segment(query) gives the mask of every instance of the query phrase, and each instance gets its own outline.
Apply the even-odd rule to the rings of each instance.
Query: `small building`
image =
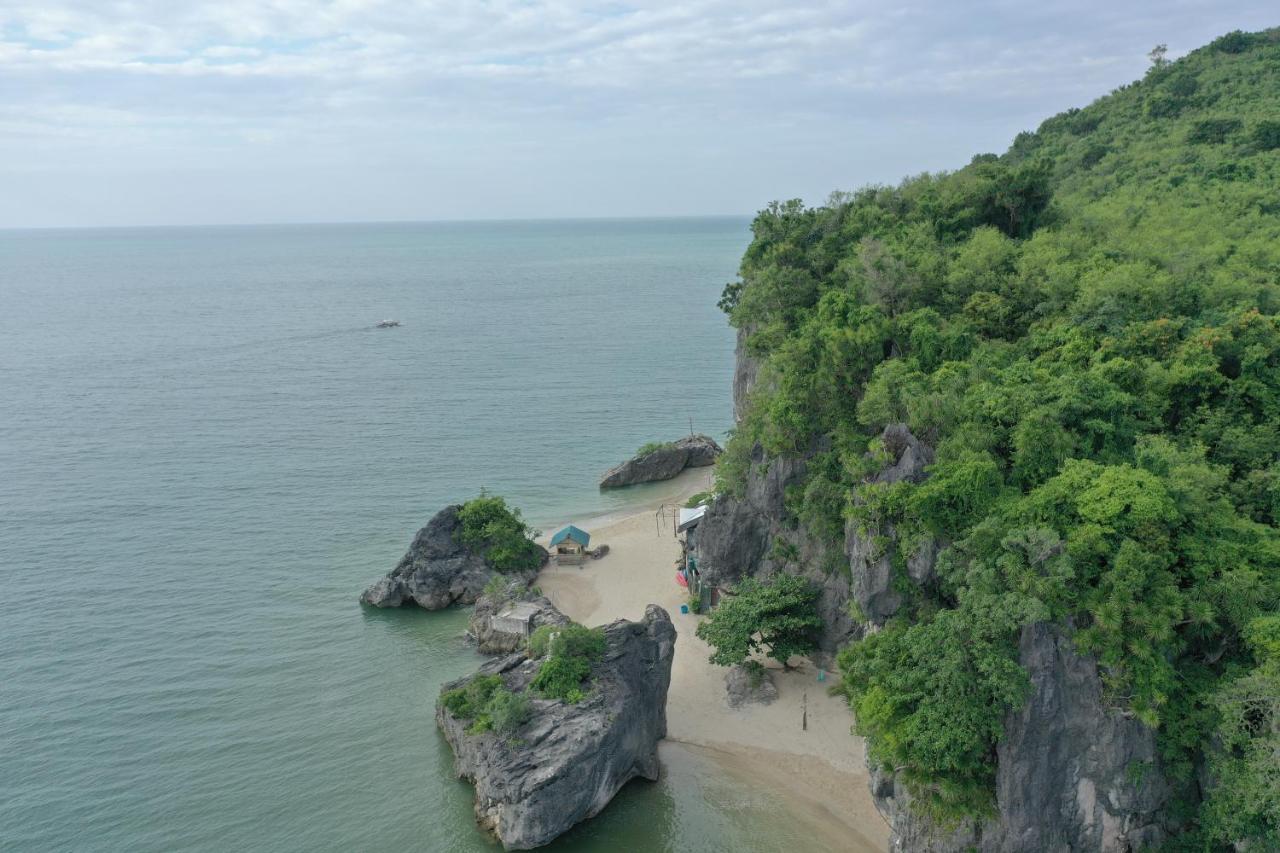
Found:
[[[679,580],[688,588],[691,596],[699,600],[701,612],[705,612],[710,607],[712,591],[708,585],[703,584],[698,565],[698,527],[707,512],[708,505],[704,503],[694,508],[679,508],[676,526],[677,537],[681,537],[682,551]]]
[[[508,605],[498,613],[490,616],[490,629],[496,632],[524,637],[528,637],[532,631],[533,619],[540,610],[536,604],[529,602],[517,602]]]
[[[550,543],[552,552],[558,564],[578,564],[582,563],[590,542],[590,534],[573,525],[568,525],[552,536]]]

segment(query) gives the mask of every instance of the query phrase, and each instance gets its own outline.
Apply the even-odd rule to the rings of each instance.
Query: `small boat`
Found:
[[[376,328],[389,328],[398,327],[402,324],[397,320],[384,320],[376,323]]]

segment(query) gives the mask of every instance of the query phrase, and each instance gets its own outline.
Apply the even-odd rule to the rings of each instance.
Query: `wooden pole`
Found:
[[[807,731],[807,690],[805,690],[802,697],[802,730]]]

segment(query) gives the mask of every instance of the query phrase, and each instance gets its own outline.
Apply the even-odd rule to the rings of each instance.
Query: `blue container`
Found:
[[[689,614],[689,606],[686,604],[680,604],[680,612],[683,614]]]

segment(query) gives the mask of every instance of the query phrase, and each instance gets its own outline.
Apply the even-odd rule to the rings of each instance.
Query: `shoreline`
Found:
[[[592,534],[592,546],[610,544],[610,555],[575,566],[547,566],[534,581],[558,608],[575,621],[592,626],[641,617],[647,604],[654,603],[666,608],[677,628],[676,653],[667,701],[668,733],[659,751],[686,750],[713,761],[721,771],[767,794],[813,829],[816,850],[876,853],[888,850],[889,828],[872,801],[862,740],[851,733],[852,717],[844,700],[827,694],[832,680],[818,681],[820,671],[809,661],[788,672],[769,665],[779,696],[773,703],[730,709],[725,700],[724,668],[709,663],[710,647],[694,635],[699,615],[680,613],[680,604],[688,601],[687,592],[675,582],[675,562],[681,553],[668,508],[682,505],[691,495],[710,489],[713,467],[687,470],[668,482],[662,494],[628,508],[574,521]]]

